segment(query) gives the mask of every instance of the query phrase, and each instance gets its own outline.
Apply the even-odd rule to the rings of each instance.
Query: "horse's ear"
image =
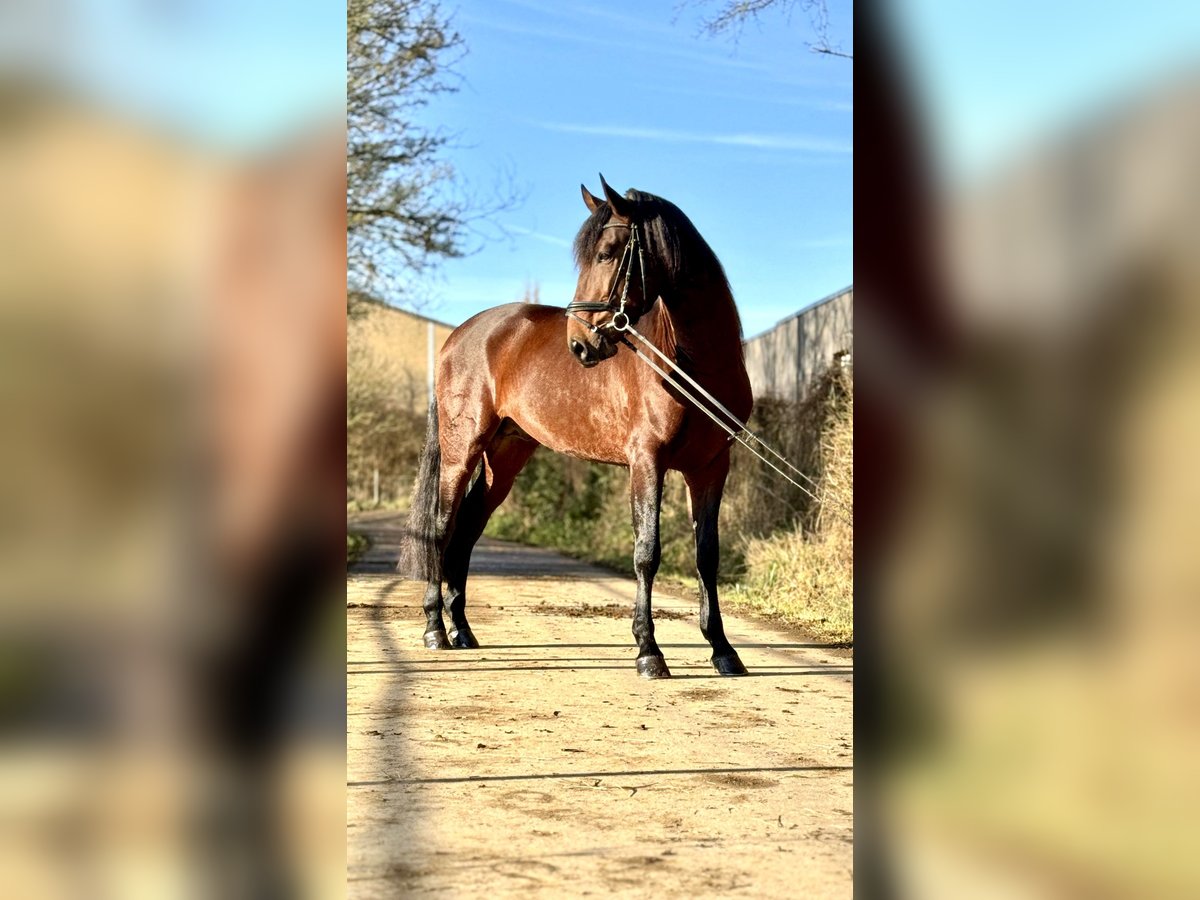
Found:
[[[605,180],[602,174],[600,174],[600,179],[607,201],[615,216],[628,221],[632,220],[634,211],[632,202],[618,194]]]
[[[584,203],[590,212],[594,212],[604,201],[594,195],[587,189],[585,185],[581,184],[580,187]]]

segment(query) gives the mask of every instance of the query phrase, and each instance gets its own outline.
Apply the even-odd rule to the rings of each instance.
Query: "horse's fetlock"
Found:
[[[441,609],[442,603],[442,597],[439,584],[437,587],[431,586],[426,592],[423,599],[423,608],[426,613],[432,613]]]

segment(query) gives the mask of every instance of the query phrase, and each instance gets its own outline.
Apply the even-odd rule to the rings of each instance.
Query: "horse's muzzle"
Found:
[[[568,341],[570,351],[585,368],[590,368],[611,357],[616,353],[616,346],[606,338],[600,336],[598,344],[594,345],[584,340],[573,338]]]

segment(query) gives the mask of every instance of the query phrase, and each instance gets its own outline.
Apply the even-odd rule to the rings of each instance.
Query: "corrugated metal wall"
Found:
[[[744,346],[746,364],[755,398],[772,396],[781,399],[799,399],[809,382],[826,367],[833,363],[837,353],[852,351],[853,327],[853,287],[844,290],[781,322],[772,329],[747,341]]]

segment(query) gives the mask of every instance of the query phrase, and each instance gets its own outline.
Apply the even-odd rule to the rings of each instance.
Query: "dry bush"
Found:
[[[848,373],[836,371],[819,380],[803,406],[821,424],[812,445],[817,501],[810,500],[796,524],[782,533],[750,539],[745,544],[745,578],[728,595],[735,606],[747,607],[804,628],[816,636],[838,642],[853,642],[853,412],[852,383]]]
[[[723,505],[722,533],[742,549],[752,540],[798,526],[805,531],[816,531],[822,512],[821,486],[830,464],[826,435],[840,423],[851,419],[852,379],[849,370],[834,365],[817,377],[802,400],[795,402],[766,398],[757,400],[748,428],[785,457],[804,474],[798,477],[767,452],[767,457],[803,485],[804,489],[796,488],[738,443],[734,448],[731,471]]]
[[[364,341],[351,339],[347,351],[347,502],[358,509],[373,504],[374,472],[380,472],[380,505],[402,504],[409,494],[418,456],[423,445],[425,416],[414,412],[414,396],[420,396],[425,387],[411,371],[383,357]]]

